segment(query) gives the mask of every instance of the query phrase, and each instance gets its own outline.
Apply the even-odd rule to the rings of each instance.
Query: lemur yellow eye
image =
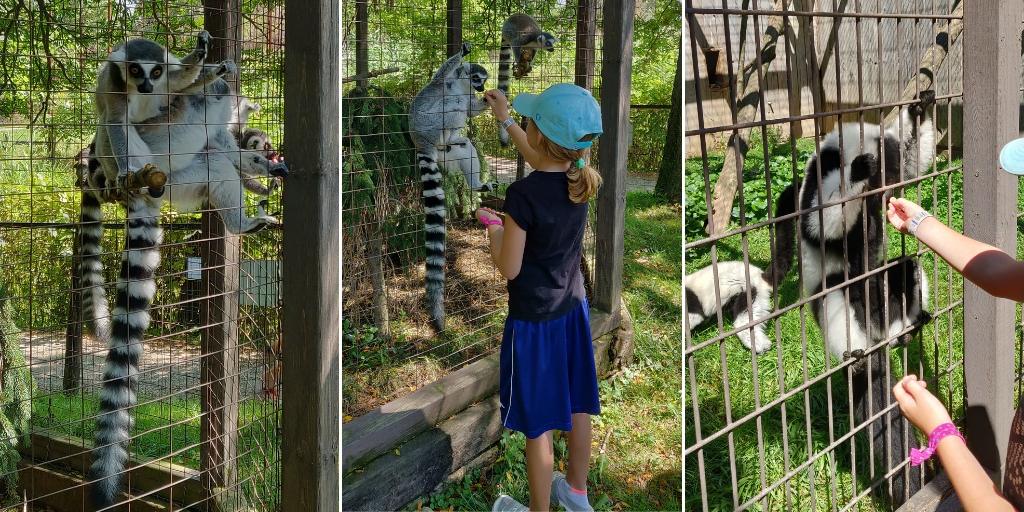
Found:
[[[139,76],[141,73],[141,69],[137,64],[133,64],[129,66],[129,73],[133,76]]]
[[[159,78],[162,74],[162,68],[160,67],[156,67],[152,70],[151,74],[151,78]]]

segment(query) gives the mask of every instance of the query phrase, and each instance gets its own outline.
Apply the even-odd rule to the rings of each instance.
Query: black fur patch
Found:
[[[704,308],[697,294],[688,288],[684,288],[686,296],[687,312],[689,315],[690,313],[699,315],[703,318],[704,314]]]

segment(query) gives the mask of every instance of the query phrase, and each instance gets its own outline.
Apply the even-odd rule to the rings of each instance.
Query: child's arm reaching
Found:
[[[965,510],[969,512],[976,511],[1014,511],[1014,507],[999,493],[991,479],[960,437],[953,435],[947,435],[939,440],[935,450]],[[925,381],[918,381],[914,375],[908,375],[893,387],[893,393],[905,417],[920,430],[930,435],[940,425],[951,424],[949,413],[938,399],[925,389]]]
[[[890,222],[901,232],[913,234],[945,260],[966,278],[994,296],[1024,302],[1024,263],[1018,261],[1000,249],[965,236],[949,228],[930,215],[921,221],[914,233],[910,233],[909,229],[912,219],[924,210],[916,204],[908,200],[900,198],[890,198],[887,215]]]
[[[537,153],[529,144],[526,133],[519,125],[514,123],[507,128],[510,138],[526,162],[536,169],[538,165]],[[499,90],[492,90],[484,92],[484,99],[491,108],[494,116],[500,123],[510,118],[508,101],[504,94]]]

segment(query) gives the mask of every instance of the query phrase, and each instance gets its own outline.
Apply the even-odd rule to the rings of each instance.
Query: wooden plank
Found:
[[[470,461],[500,438],[502,429],[499,402],[496,396],[472,406],[438,426],[419,435],[406,443],[371,462],[365,469],[346,475],[342,501],[343,510],[394,510],[420,496],[429,492],[450,473]]]
[[[987,87],[964,87],[965,120],[964,141],[964,231],[966,235],[999,248],[1010,254],[1016,254],[1016,201],[1018,186],[1017,177],[999,169],[998,154],[1000,147],[1018,135],[1018,119],[1006,112],[1017,112],[1020,103],[1021,69],[1020,46],[1021,40],[1022,4],[1015,0],[1000,0],[986,3],[966,2],[964,39],[964,76],[970,76],[972,81]],[[967,397],[965,416],[968,444],[983,466],[1001,475],[1013,416],[1014,380],[1015,302],[995,298],[969,282],[964,282],[964,330],[985,343],[972,343],[964,352],[965,393]]]
[[[575,84],[587,90],[592,90],[594,73],[595,57],[596,7],[594,0],[579,0],[577,9],[575,72]]]
[[[394,400],[343,425],[342,430],[342,475],[391,450],[396,445],[428,429],[490,395],[498,389],[499,361],[497,353],[458,370],[416,391]],[[590,316],[592,336],[597,340],[617,327],[611,315],[591,308]],[[608,361],[607,350],[601,350],[599,344],[595,342],[595,355],[599,368]]]
[[[36,466],[21,460],[18,471],[19,489],[32,504],[32,511],[42,505],[58,512],[81,512],[89,502],[85,492],[87,488],[79,478]],[[129,498],[128,494],[121,493],[121,501],[131,499],[130,506],[124,505],[116,506],[108,510],[116,511],[129,510],[133,512],[165,512],[171,509],[168,504],[147,498]]]
[[[163,460],[158,460],[141,457],[131,457],[126,465],[127,475],[123,480],[136,494],[145,494],[158,489],[154,495],[162,500],[185,504],[201,502],[206,498],[207,494],[200,480],[198,471]],[[31,436],[31,445],[20,443],[18,449],[24,458],[50,470],[62,469],[83,475],[91,464],[93,443],[89,440],[53,434],[49,436],[34,432]]]
[[[601,171],[604,182],[597,199],[596,256],[596,272],[594,306],[615,316],[619,311],[622,286],[623,256],[624,252],[623,237],[624,228],[626,163],[631,136],[629,117],[631,86],[633,23],[635,8],[634,0],[608,0],[604,6],[601,99],[602,120],[604,132],[598,142]]]
[[[463,40],[463,7],[462,0],[447,0],[446,29],[447,53],[445,59],[461,51]]]
[[[936,476],[918,492],[896,510],[898,512],[955,512],[962,511],[963,507],[945,472]]]
[[[283,356],[281,506],[284,512],[337,510],[339,499],[340,360],[339,355],[340,299],[339,265],[340,243],[340,67],[340,3],[335,0],[286,0],[285,31],[298,37],[289,37],[285,52],[285,124],[290,172],[283,199],[286,222],[283,240],[283,344],[291,349]]]
[[[357,79],[357,87],[361,89],[365,90],[368,85],[369,66],[368,59],[368,9],[367,0],[355,0],[356,49],[356,74],[362,78]]]
[[[82,378],[82,349],[83,319],[80,269],[81,259],[80,253],[81,235],[81,226],[76,223],[74,231],[71,273],[71,292],[69,296],[69,311],[65,337],[65,350],[62,389],[67,393],[76,391],[81,388]]]
[[[395,449],[394,445],[384,454],[363,467],[344,476],[343,510],[395,510],[434,490],[437,485],[443,482],[454,472],[467,465],[479,462],[479,456],[498,441],[503,430],[500,420],[500,405],[498,395],[494,395],[463,410],[451,418],[413,438]],[[598,354],[608,354],[613,336],[609,334],[595,341],[595,353],[599,374],[605,374],[608,358]]]
[[[221,495],[221,489],[234,487],[237,481],[237,432],[239,393],[238,314],[239,264],[241,238],[227,232],[220,217],[226,215],[239,215],[236,211],[205,211],[202,216],[202,236],[206,242],[202,244],[203,282],[205,297],[201,302],[201,316],[206,327],[201,333],[201,406],[202,410],[200,460],[204,483],[211,496]],[[239,0],[203,0],[205,29],[211,34],[213,40],[206,60],[214,62],[230,59],[240,63],[241,25],[239,15]],[[234,90],[238,90],[237,76],[230,77]]]

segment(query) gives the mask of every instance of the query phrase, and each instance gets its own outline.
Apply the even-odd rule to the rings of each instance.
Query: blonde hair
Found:
[[[541,133],[540,143],[537,149],[549,158],[556,161],[567,161],[571,164],[567,171],[569,198],[574,203],[584,203],[596,195],[603,181],[601,175],[592,167],[588,164],[581,168],[577,166],[577,161],[583,158],[585,162],[589,161],[590,149],[574,150],[565,148],[551,141]]]

